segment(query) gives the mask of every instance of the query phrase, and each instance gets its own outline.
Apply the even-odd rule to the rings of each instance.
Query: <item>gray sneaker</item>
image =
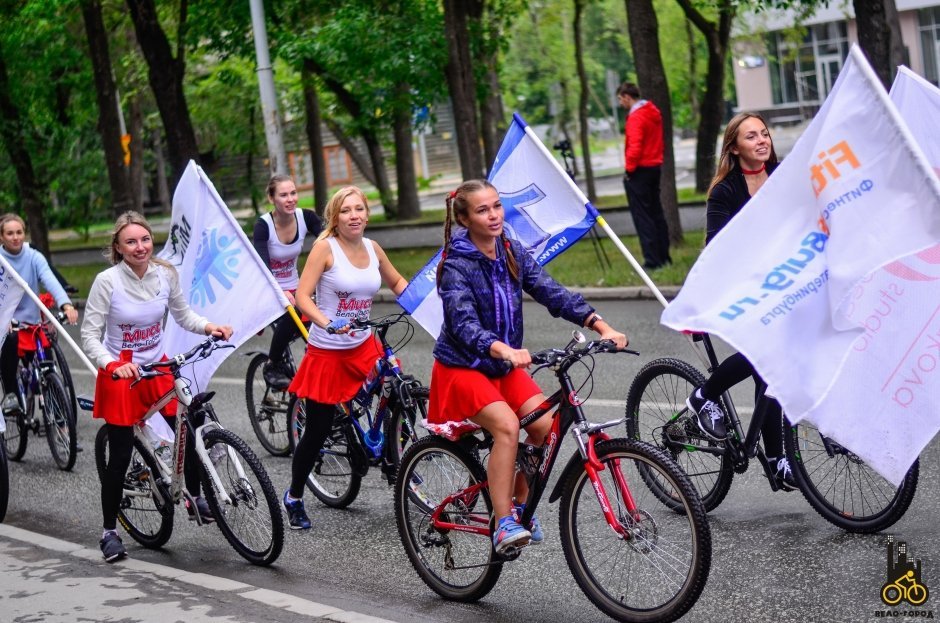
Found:
[[[112,563],[126,557],[127,553],[120,537],[114,532],[108,531],[99,542],[103,557],[107,562]]]
[[[2,409],[3,414],[13,414],[22,413],[23,411],[18,395],[14,392],[10,392],[5,395],[0,406]]]

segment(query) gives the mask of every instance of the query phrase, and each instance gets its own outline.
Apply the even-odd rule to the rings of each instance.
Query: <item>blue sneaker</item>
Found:
[[[532,539],[532,534],[524,528],[510,515],[500,519],[494,531],[492,539],[495,551],[499,554],[503,553],[511,547],[521,547],[527,544]]]
[[[284,493],[283,503],[288,516],[290,528],[293,530],[305,530],[311,528],[311,523],[305,511],[303,500],[289,500],[289,490]]]
[[[541,544],[544,539],[544,534],[537,516],[533,516],[530,523],[527,527],[531,534],[530,544],[535,545]],[[513,509],[513,517],[518,522],[521,518],[526,504],[514,504]]]

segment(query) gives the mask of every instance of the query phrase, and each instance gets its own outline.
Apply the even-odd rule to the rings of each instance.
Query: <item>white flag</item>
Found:
[[[858,47],[853,47],[832,92],[788,156],[755,196],[702,253],[676,300],[664,311],[662,323],[680,330],[706,331],[722,337],[751,361],[782,405],[791,421],[797,422],[825,398],[851,348],[864,338],[865,329],[850,317],[853,293],[865,277],[888,263],[934,245],[940,238],[940,184]]]
[[[8,335],[7,329],[14,316],[15,311],[25,291],[14,276],[15,271],[5,258],[0,255],[0,328],[0,345],[1,347]]]
[[[235,329],[231,343],[238,347],[285,311],[288,301],[203,170],[191,160],[181,178],[174,194],[170,236],[159,256],[175,265],[180,275],[181,287],[192,309],[216,324],[230,325]],[[165,350],[169,357],[187,350],[206,337],[191,333],[179,327],[170,316],[166,328]],[[200,388],[204,388],[215,371],[232,350],[222,349],[214,352],[210,358],[184,370],[185,375]]]
[[[856,340],[830,392],[806,416],[823,432],[854,452],[898,485],[915,459],[940,428],[940,249],[939,245],[892,263],[863,280],[852,290],[846,315],[865,330],[862,336]],[[940,172],[940,89],[902,66],[889,95],[935,170]]]
[[[597,218],[597,212],[519,114],[515,114],[487,179],[497,188],[505,212],[504,223],[506,235],[523,243],[538,264],[544,265],[571,246],[591,228]],[[439,252],[418,272],[398,299],[400,305],[434,337],[438,337],[443,321],[443,309],[436,287],[436,272],[441,256]]]

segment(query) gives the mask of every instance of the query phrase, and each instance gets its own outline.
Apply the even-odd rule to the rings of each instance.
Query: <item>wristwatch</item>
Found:
[[[600,321],[604,319],[598,314],[594,313],[590,319],[587,324],[587,328],[593,330],[595,325],[597,321]]]

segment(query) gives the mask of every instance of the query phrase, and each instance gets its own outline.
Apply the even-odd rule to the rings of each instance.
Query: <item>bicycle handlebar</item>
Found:
[[[164,361],[160,361],[139,365],[140,379],[152,377],[163,374],[157,370],[166,369],[175,370],[189,363],[205,358],[215,350],[223,348],[234,348],[234,345],[227,344],[223,345],[216,344],[223,338],[211,335],[186,352],[175,356]],[[112,372],[111,377],[116,381],[119,377]]]
[[[356,318],[349,321],[350,331],[364,330],[370,328],[382,329],[402,322],[409,322],[406,318],[408,315],[405,311],[374,320],[367,318]],[[329,326],[325,330],[331,334],[335,334],[336,330]]]
[[[547,349],[532,354],[532,361],[541,368],[568,364],[589,355],[600,353],[623,353],[635,355],[641,355],[638,351],[627,349],[618,349],[612,340],[600,340],[588,342],[582,347],[578,347],[580,341],[575,338],[563,349]]]

